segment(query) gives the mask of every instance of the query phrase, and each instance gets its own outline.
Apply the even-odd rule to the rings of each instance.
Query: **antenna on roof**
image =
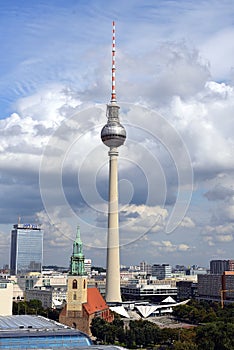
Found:
[[[116,102],[116,98],[115,83],[115,23],[113,20],[112,25],[112,89],[111,98],[111,102]]]

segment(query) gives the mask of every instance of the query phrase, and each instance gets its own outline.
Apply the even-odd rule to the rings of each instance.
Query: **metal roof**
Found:
[[[65,336],[75,336],[82,337],[90,339],[86,334],[80,331],[46,318],[42,316],[36,315],[15,315],[11,316],[0,316],[0,338],[13,337],[28,337],[49,336],[52,334],[58,336],[62,335]]]
[[[0,316],[0,332],[4,330],[12,330],[28,328],[41,329],[61,329],[65,328],[65,326],[54,321],[45,318],[41,316],[29,315],[15,315],[11,316]]]

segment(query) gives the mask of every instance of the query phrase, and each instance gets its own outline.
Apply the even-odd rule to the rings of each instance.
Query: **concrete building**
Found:
[[[176,282],[177,290],[177,299],[180,301],[192,298],[196,298],[197,294],[197,289],[198,287],[196,282],[183,280],[181,281]]]
[[[12,315],[12,309],[13,291],[13,284],[5,279],[4,280],[0,280],[0,316],[8,316]]]
[[[221,274],[225,271],[228,271],[228,260],[213,260],[211,261],[210,262],[210,274]]]
[[[161,280],[169,278],[173,277],[172,276],[172,267],[168,264],[153,264],[152,267],[152,276],[158,277],[156,278],[160,280]]]
[[[31,273],[23,275],[12,276],[8,276],[8,280],[13,281],[13,301],[21,301],[25,299],[25,293],[30,290],[35,290],[35,293],[40,293],[40,290],[45,290],[45,289],[49,290],[52,295],[53,301],[55,300],[57,293],[60,300],[66,294],[67,286],[67,273],[49,272],[51,273],[45,272],[47,273]],[[28,298],[30,296],[33,294],[28,294]]]
[[[90,259],[85,259],[84,261],[84,265],[85,271],[89,279],[90,277],[91,279],[92,272],[91,274],[92,260]]]
[[[28,301],[36,299],[37,300],[41,301],[43,309],[44,308],[61,308],[65,302],[67,298],[67,286],[63,287],[57,287],[59,288],[47,287],[36,288],[30,289],[25,291],[25,300]]]
[[[225,271],[222,275],[222,286],[221,297],[223,300],[223,302],[224,304],[229,302],[233,303],[234,301],[234,271]]]
[[[11,247],[10,266],[10,270],[12,275],[22,274],[30,272],[41,272],[42,268],[43,256],[43,231],[39,225],[28,224],[24,224],[18,223],[13,226],[13,230],[11,232]]]
[[[223,274],[216,274],[198,275],[198,293],[197,298],[200,300],[209,300],[221,302],[223,300],[224,304],[227,303],[234,303],[234,271],[224,271]]]
[[[152,275],[152,265],[151,265],[144,261],[140,262],[140,270],[141,272],[145,272],[146,275]]]
[[[165,297],[170,296],[176,299],[177,297],[177,290],[176,286],[172,286],[169,282],[165,283],[157,284],[142,283],[130,284],[126,286],[121,287],[121,292],[123,296],[124,296],[126,300],[149,300],[152,302],[161,302]]]
[[[106,294],[105,298],[108,303],[117,302],[121,302],[120,283],[120,267],[119,244],[119,223],[118,200],[118,165],[117,161],[118,155],[118,148],[125,142],[126,136],[126,131],[119,121],[119,107],[116,102],[115,79],[115,24],[113,21],[112,38],[112,87],[111,100],[107,107],[107,116],[108,120],[106,125],[103,128],[101,132],[101,137],[102,141],[109,149],[109,187],[108,210],[108,225],[107,248],[107,261],[106,290]]]

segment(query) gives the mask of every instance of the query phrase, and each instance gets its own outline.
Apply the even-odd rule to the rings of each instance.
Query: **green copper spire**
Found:
[[[85,276],[86,274],[84,266],[84,260],[85,258],[83,252],[83,246],[80,235],[80,228],[81,227],[77,226],[77,231],[76,238],[73,244],[73,251],[70,262],[70,273],[71,275],[80,276]]]

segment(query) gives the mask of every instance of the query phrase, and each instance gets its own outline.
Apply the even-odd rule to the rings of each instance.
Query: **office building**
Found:
[[[197,295],[197,283],[192,281],[184,280],[180,281],[178,281],[176,282],[177,290],[177,299],[180,301],[192,298],[195,298]]]
[[[89,279],[90,277],[91,279],[91,272],[92,260],[90,259],[85,259],[84,261],[84,265],[85,271]]]
[[[11,245],[10,268],[12,275],[23,274],[30,272],[41,272],[42,268],[43,256],[43,231],[40,227],[40,225],[24,224],[18,223],[13,226],[13,230],[11,232]]]
[[[228,271],[228,260],[213,260],[211,261],[210,262],[210,274],[221,274],[225,271]]]
[[[152,265],[151,265],[144,261],[140,262],[140,270],[141,272],[145,272],[146,275],[152,275]]]
[[[198,285],[197,298],[200,300],[222,301],[225,303],[234,303],[234,271],[225,271],[221,274],[216,274],[198,275]]]
[[[171,278],[172,274],[172,267],[168,264],[161,264],[163,265],[158,264],[154,264],[152,267],[152,276],[156,277],[157,279],[162,280],[167,278]]]
[[[229,267],[228,271],[234,271],[234,260],[228,260],[229,262],[229,266],[227,267]]]

